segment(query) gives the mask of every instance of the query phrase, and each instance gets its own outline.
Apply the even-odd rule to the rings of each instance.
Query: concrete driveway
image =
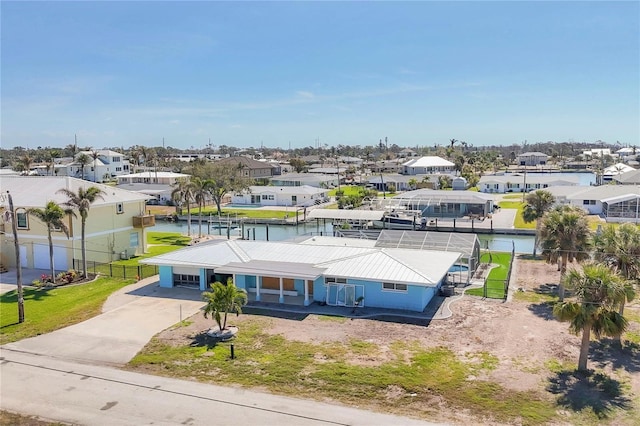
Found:
[[[158,287],[157,275],[126,287],[110,296],[103,308],[103,314],[81,323],[58,330],[51,333],[26,339],[5,345],[6,348],[36,354],[94,364],[120,365],[125,364],[138,353],[155,334],[198,312],[203,305],[200,291],[180,288],[168,289]]]

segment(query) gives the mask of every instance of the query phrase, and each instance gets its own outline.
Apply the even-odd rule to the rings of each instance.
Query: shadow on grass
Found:
[[[190,345],[192,347],[205,347],[210,350],[216,347],[220,341],[220,340],[209,335],[205,331],[195,335]]]
[[[600,367],[602,368],[609,364],[614,369],[623,369],[630,373],[635,373],[640,372],[640,344],[629,342],[624,342],[623,346],[619,347],[614,339],[603,339],[599,341],[591,343],[590,355],[590,359]]]
[[[159,244],[169,245],[182,246],[187,246],[191,239],[187,237],[165,236],[160,237],[154,237],[154,243]]]
[[[25,301],[29,300],[34,301],[39,301],[47,297],[51,296],[49,293],[50,290],[53,290],[57,287],[52,287],[48,288],[33,289],[31,288],[23,290],[23,297]],[[0,296],[0,304],[8,304],[17,303],[17,290],[13,290]]]
[[[568,371],[564,370],[551,377],[547,390],[553,394],[558,396],[557,403],[576,412],[589,408],[600,419],[606,418],[613,409],[631,409],[631,400],[623,394],[622,385],[619,381],[613,379],[602,373]]]
[[[257,315],[262,316],[301,321],[307,318],[309,314],[304,312],[296,312],[280,311],[276,309],[272,309],[249,306],[245,306],[242,310],[245,314]]]

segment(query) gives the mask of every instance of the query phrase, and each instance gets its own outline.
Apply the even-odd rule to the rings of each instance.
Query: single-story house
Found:
[[[640,187],[633,185],[602,185],[600,186],[556,187],[552,187],[545,189],[556,197],[556,204],[569,204],[583,208],[590,214],[599,215],[608,222],[638,222],[640,218]]]
[[[548,160],[548,155],[541,152],[528,152],[520,154],[516,157],[516,164],[520,166],[532,166],[545,165]]]
[[[490,193],[527,192],[554,186],[577,186],[579,183],[579,177],[557,177],[552,174],[534,173],[521,174],[490,175],[482,176],[478,184],[481,192]]]
[[[414,175],[438,173],[443,174],[450,174],[455,172],[455,164],[447,160],[437,156],[424,156],[422,157],[412,159],[402,164],[401,173],[405,175]]]
[[[485,217],[494,212],[494,201],[492,196],[473,191],[450,191],[440,190],[420,189],[399,194],[389,200],[389,204],[412,210],[420,210],[423,217],[440,217],[445,218],[466,216],[472,214]]]
[[[232,194],[231,200],[233,204],[261,205],[262,206],[297,206],[304,207],[322,203],[328,201],[328,194],[329,190],[324,188],[318,188],[306,185],[302,186],[251,186],[248,190]]]
[[[316,173],[289,173],[274,177],[270,181],[273,186],[293,186],[297,187],[306,185],[319,188],[332,188],[338,186],[338,178],[336,174],[335,176]]]
[[[179,173],[155,171],[146,171],[143,172],[118,176],[118,183],[117,187],[123,189],[151,196],[156,200],[157,204],[164,205],[172,201],[171,195],[174,189],[178,179],[190,179],[190,175]]]
[[[375,175],[371,176],[367,179],[368,183],[379,191],[389,191],[390,186],[394,186],[396,191],[405,191],[414,189],[409,182],[415,181],[418,187],[428,186],[433,188],[438,186],[438,181],[437,177],[426,175],[410,175],[391,174],[387,175]],[[425,177],[427,178],[425,182]]]
[[[618,163],[604,169],[602,176],[602,181],[606,183],[611,181],[616,177],[628,172],[636,170],[636,169],[630,166],[623,163]]]
[[[363,306],[406,310],[422,312],[446,280],[449,270],[462,255],[457,252],[433,251],[412,249],[375,247],[375,241],[333,237],[311,237],[301,242],[278,242],[239,240],[219,240],[200,244],[151,258],[145,259],[141,263],[159,265],[160,287],[171,287],[180,286],[203,290],[214,281],[226,282],[231,277],[235,284],[249,293],[250,300],[285,303],[307,306],[315,302],[338,306]]]
[[[145,228],[155,224],[154,216],[145,214],[145,203],[150,197],[146,195],[70,177],[3,176],[1,200],[3,213],[0,217],[0,228],[3,232],[5,241],[1,246],[2,263],[6,266],[15,267],[16,261],[6,190],[11,193],[16,214],[21,265],[26,268],[50,269],[49,245],[46,226],[36,218],[27,213],[29,208],[44,208],[50,200],[60,205],[68,199],[64,194],[58,193],[59,189],[67,189],[76,193],[79,188],[97,187],[105,192],[102,198],[97,198],[90,208],[86,224],[86,251],[88,260],[100,263],[107,263],[125,256],[139,255],[144,253],[146,249]],[[55,230],[52,234],[54,249],[54,266],[57,271],[65,271],[74,266],[74,260],[81,260],[81,218],[69,216],[64,220],[71,233],[68,239],[60,230]]]
[[[636,185],[640,184],[640,170],[635,169],[625,172],[621,174],[613,176],[612,180],[618,184],[625,185]]]

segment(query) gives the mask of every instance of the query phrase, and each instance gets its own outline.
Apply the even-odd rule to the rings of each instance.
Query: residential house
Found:
[[[636,185],[640,184],[640,170],[632,169],[634,170],[629,171],[613,176],[613,180],[618,184],[625,185]]]
[[[611,182],[614,178],[623,174],[627,172],[636,170],[636,169],[623,163],[618,163],[608,167],[603,170],[602,177],[602,182],[605,183]]]
[[[320,204],[328,201],[328,189],[304,185],[302,186],[252,186],[247,190],[232,194],[231,198],[232,204],[260,205],[261,206],[292,206],[305,207]]]
[[[143,172],[118,176],[118,183],[117,187],[123,189],[148,195],[158,204],[164,205],[173,203],[171,195],[174,189],[178,179],[190,179],[190,175],[186,174],[160,171],[146,171]]]
[[[426,187],[437,188],[438,182],[437,176],[421,175],[409,175],[390,174],[386,175],[374,175],[367,178],[368,184],[380,191],[388,191],[392,187],[397,191],[407,191],[415,189],[412,185],[413,181],[416,181],[416,187]]]
[[[26,212],[31,208],[44,208],[47,202],[53,201],[60,205],[67,201],[67,196],[57,192],[63,188],[77,193],[78,189],[96,186],[105,192],[102,199],[98,198],[91,206],[86,224],[86,245],[87,259],[92,262],[107,263],[120,258],[143,254],[146,248],[145,228],[155,224],[154,216],[145,215],[145,202],[151,197],[110,186],[93,183],[70,177],[42,177],[2,176],[2,207],[4,211],[0,220],[0,227],[4,234],[1,252],[3,264],[15,268],[15,255],[11,221],[5,191],[9,191],[12,197],[16,216],[22,268],[50,269],[49,245],[46,226],[36,218],[31,216]],[[62,271],[73,267],[74,261],[81,259],[81,217],[67,216],[66,223],[71,233],[68,239],[60,230],[53,233],[55,270]]]
[[[274,169],[270,163],[255,160],[251,158],[243,156],[234,156],[217,160],[215,164],[227,165],[231,165],[240,169],[243,176],[256,180],[266,182],[274,175]]]
[[[146,264],[159,265],[160,287],[171,287],[180,286],[203,290],[214,281],[224,282],[230,277],[239,288],[245,289],[249,293],[251,301],[272,302],[307,306],[315,302],[336,306],[362,306],[406,310],[420,312],[424,310],[446,280],[449,270],[462,255],[457,252],[435,251],[412,249],[376,247],[373,240],[330,237],[312,237],[300,242],[279,242],[236,240],[221,240],[204,243],[141,261]]]
[[[337,176],[327,175],[316,173],[289,173],[274,177],[270,181],[273,186],[302,186],[306,185],[319,188],[332,188],[338,186],[338,180]]]
[[[635,185],[603,185],[599,186],[557,187],[551,187],[546,189],[556,197],[556,205],[568,204],[584,208],[590,214],[599,215],[608,222],[629,222],[638,223],[640,219],[640,187]]]
[[[480,193],[476,191],[467,191],[459,190],[455,191],[420,189],[418,190],[410,191],[397,195],[390,201],[391,205],[415,211],[420,210],[423,217],[448,218],[463,217],[469,215],[477,215],[485,217],[494,212],[494,201],[493,196]]]
[[[552,174],[533,173],[515,174],[489,175],[482,176],[478,184],[481,192],[490,193],[527,192],[539,189],[543,189],[553,186],[576,186],[580,183],[578,177],[557,177]]]
[[[399,150],[398,157],[403,158],[410,158],[417,157],[418,155],[415,151],[409,148],[405,148],[400,151]]]
[[[455,172],[455,164],[447,160],[437,156],[423,156],[423,157],[412,159],[406,162],[402,163],[401,173],[405,175],[434,174],[434,173],[445,174],[451,174]]]
[[[539,166],[546,165],[548,159],[548,155],[541,152],[524,152],[526,153],[519,154],[516,158],[516,164],[520,166]]]

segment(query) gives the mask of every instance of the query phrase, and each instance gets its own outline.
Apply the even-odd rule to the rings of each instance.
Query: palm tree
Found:
[[[540,242],[542,250],[542,254],[549,263],[556,263],[560,260],[561,277],[565,274],[568,262],[575,260],[580,261],[588,259],[591,246],[591,232],[589,228],[584,210],[575,206],[558,206],[546,214],[542,219],[542,224],[540,228]],[[564,286],[561,278],[559,285],[559,300],[564,301]]]
[[[409,178],[408,184],[411,189],[415,190],[417,187],[417,183],[418,183],[416,179],[414,178],[410,179]]]
[[[94,178],[94,182],[96,182],[97,163],[97,159],[98,159],[100,155],[98,151],[94,150],[93,149],[90,153],[90,157],[93,161]]]
[[[535,221],[536,223],[536,232],[533,250],[533,258],[535,258],[540,228],[540,220],[544,215],[552,206],[555,202],[555,198],[549,191],[540,190],[530,193],[526,197],[526,203],[522,212],[522,216],[525,222],[528,223]]]
[[[78,188],[77,193],[65,188],[59,190],[58,193],[62,193],[68,197],[68,200],[62,204],[70,209],[71,214],[77,218],[75,210],[80,214],[81,220],[81,248],[82,254],[83,276],[85,279],[87,276],[86,243],[85,234],[86,226],[86,222],[89,212],[90,206],[99,198],[103,199],[104,191],[97,187],[93,186],[86,189],[82,187]]]
[[[76,162],[81,166],[82,174],[82,178],[84,181],[85,177],[85,166],[90,163],[91,160],[89,156],[83,153],[82,153],[76,158]]]
[[[32,157],[27,153],[26,153],[18,159],[18,164],[21,168],[24,174],[29,175],[34,162],[34,158]]]
[[[179,178],[176,182],[173,190],[171,194],[171,198],[180,205],[185,202],[187,211],[187,235],[191,237],[191,221],[190,204],[194,199],[193,186],[188,178]]]
[[[219,328],[220,332],[226,329],[227,320],[227,316],[229,312],[235,313],[239,316],[242,312],[242,306],[246,305],[248,300],[246,290],[236,287],[232,279],[230,277],[225,285],[219,282],[214,282],[211,286],[211,290],[202,293],[203,299],[206,303],[204,310],[204,316],[212,315]]]
[[[69,230],[67,226],[64,222],[64,219],[67,214],[71,214],[71,211],[63,209],[53,201],[49,201],[46,205],[44,209],[34,208],[28,209],[27,212],[38,219],[47,226],[47,233],[49,244],[50,268],[52,281],[55,285],[54,249],[52,238],[52,230],[59,229],[69,238]]]
[[[191,180],[191,186],[194,198],[198,206],[198,219],[199,231],[198,235],[202,237],[202,208],[205,204],[206,200],[206,197],[209,193],[209,188],[211,187],[211,183],[209,180],[203,179],[199,177],[193,177]]]
[[[624,314],[625,302],[633,300],[635,296],[635,286],[637,286],[640,275],[640,229],[635,225],[630,223],[626,223],[616,228],[614,225],[609,225],[601,234],[594,237],[595,255],[595,259],[618,271],[628,282],[626,294],[625,298],[621,300],[619,311],[620,315]]]
[[[563,279],[566,285],[574,290],[577,301],[564,302],[554,305],[553,314],[560,320],[570,322],[570,331],[576,334],[582,333],[582,337],[578,365],[578,371],[587,371],[587,365],[591,331],[598,339],[602,336],[614,336],[619,335],[627,328],[627,320],[614,309],[625,295],[624,278],[604,264],[587,264],[582,268],[582,272],[575,269],[570,270]]]

